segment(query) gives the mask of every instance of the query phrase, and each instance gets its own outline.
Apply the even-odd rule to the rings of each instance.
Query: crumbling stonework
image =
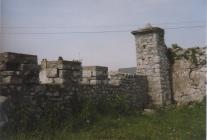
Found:
[[[8,52],[4,53],[0,53],[0,99],[4,99],[12,105],[9,107],[16,107],[17,104],[26,104],[37,116],[44,111],[45,103],[49,102],[50,103],[63,104],[64,113],[71,110],[71,102],[74,102],[74,95],[78,101],[79,98],[84,99],[89,98],[95,103],[99,102],[107,97],[113,98],[113,95],[122,95],[126,96],[126,104],[130,106],[134,106],[138,109],[142,109],[147,106],[153,105],[158,106],[169,104],[173,101],[178,104],[186,104],[192,102],[199,102],[205,98],[205,85],[206,59],[205,52],[206,48],[195,48],[183,49],[179,47],[175,47],[167,50],[164,40],[164,30],[160,28],[148,26],[148,27],[131,32],[135,37],[137,53],[137,70],[136,74],[128,74],[125,72],[112,73],[109,77],[107,67],[94,66],[92,67],[82,67],[80,62],[76,61],[68,61],[64,60],[60,57],[57,61],[48,61],[44,58],[39,67],[37,63],[37,56],[32,55],[12,53]],[[0,109],[0,124],[3,119],[1,118],[2,110]],[[2,107],[2,103],[0,101],[0,108]]]
[[[137,74],[141,74],[147,76],[148,84],[148,93],[151,99],[150,99],[152,104],[157,105],[171,104],[171,92],[169,74],[169,69],[170,67],[167,55],[167,48],[164,41],[164,30],[162,29],[157,27],[153,27],[149,25],[149,26],[146,27],[142,29],[134,31],[131,33],[135,36],[137,56]]]
[[[205,55],[206,48],[192,48],[184,49],[177,46],[174,47],[169,49],[171,62],[172,80],[172,87],[173,95],[175,103],[180,104],[187,104],[193,102],[199,102],[203,100],[206,95],[206,66],[206,53]]]
[[[41,67],[39,77],[41,83],[44,84],[67,84],[76,83],[80,83],[82,76],[82,72],[81,63],[77,61],[67,61],[63,60],[61,57],[56,61],[48,61],[45,59],[44,58],[41,62]]]
[[[82,83],[87,84],[108,84],[108,67],[98,66],[84,66],[83,69],[83,74]]]
[[[72,109],[74,109],[73,102],[80,99],[84,100],[89,98],[95,104],[106,98],[112,99],[115,97],[122,95],[126,98],[125,103],[129,106],[134,108],[141,109],[146,105],[148,100],[147,95],[147,80],[145,76],[139,75],[128,77],[130,76],[121,76],[119,83],[115,85],[111,84],[95,84],[87,83],[83,84],[80,82],[82,77],[82,68],[80,62],[68,61],[61,59],[57,61],[50,61],[44,60],[41,62],[39,79],[40,77],[40,83],[36,82],[39,80],[37,80],[32,83],[28,80],[27,82],[21,79],[38,79],[38,74],[33,74],[34,70],[37,72],[36,69],[25,69],[20,66],[34,66],[30,68],[39,68],[37,64],[37,57],[35,56],[26,55],[10,53],[2,53],[0,55],[2,68],[0,72],[2,80],[0,82],[0,97],[4,97],[8,99],[4,106],[6,106],[6,114],[15,114],[15,112],[22,109],[22,106],[26,108],[25,110],[29,111],[29,113],[34,114],[30,117],[35,117],[35,120],[38,120],[40,114],[42,114],[46,108],[45,104],[53,104],[57,105],[62,104],[64,109],[62,113],[66,113],[70,114]],[[108,79],[108,68],[98,67],[100,69],[95,68],[95,75],[97,79],[104,78],[100,80]],[[8,73],[11,71],[20,73],[16,79],[14,80],[5,80],[6,78],[11,77],[13,78],[13,75],[6,75],[3,73]],[[9,115],[7,120],[14,120],[18,121],[16,115]],[[7,65],[7,63],[12,64],[16,64],[15,67],[8,65],[10,67],[2,67]],[[5,122],[4,118],[0,118],[0,121]]]
[[[39,72],[37,62],[37,56],[33,55],[24,54],[20,54],[7,52],[8,53],[0,53],[0,84],[37,84],[39,81],[39,77],[38,79]]]

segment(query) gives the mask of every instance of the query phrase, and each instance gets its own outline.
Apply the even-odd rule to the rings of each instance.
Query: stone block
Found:
[[[82,77],[82,73],[79,71],[73,71],[73,77],[80,78]]]
[[[63,84],[71,81],[67,80],[66,80],[62,78],[54,78],[53,81],[54,84]]]
[[[58,69],[46,69],[45,72],[46,70],[46,74],[48,78],[57,78],[59,76],[58,73]]]
[[[35,55],[22,54],[16,53],[6,52],[4,53],[0,53],[0,62],[7,63],[17,63],[32,64],[37,64],[37,56]]]
[[[12,70],[16,71],[14,70],[20,70],[20,64],[18,63],[1,63],[0,66],[0,71],[14,71]]]
[[[23,84],[35,84],[39,83],[39,81],[38,76],[36,77],[24,77],[23,80]]]
[[[70,70],[66,70],[61,69],[57,70],[59,71],[59,77],[62,78],[72,77],[72,71]]]
[[[92,77],[92,75],[91,71],[85,70],[83,72],[83,77]]]
[[[34,64],[21,64],[20,66],[20,70],[23,71],[38,71],[38,65]]]
[[[52,68],[63,69],[68,70],[66,69],[73,70],[81,70],[81,64],[80,62],[68,61],[43,61],[41,65],[43,65],[45,68],[45,62],[46,64],[46,68]]]
[[[81,82],[83,84],[90,84],[90,80],[86,79],[88,78],[83,78]]]
[[[0,70],[3,71],[7,70],[7,65],[4,63],[0,63]]]
[[[12,76],[19,75],[19,71],[0,71],[0,75],[3,76]]]
[[[151,115],[155,114],[155,110],[151,109],[144,109],[143,113],[141,114],[146,115]]]
[[[23,83],[23,79],[19,77],[15,76],[0,76],[0,84],[22,84]]]

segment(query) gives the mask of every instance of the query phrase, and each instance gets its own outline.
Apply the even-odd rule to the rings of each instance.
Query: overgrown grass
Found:
[[[77,130],[72,130],[70,124],[66,124],[63,129],[54,130],[53,132],[45,130],[39,130],[28,133],[19,133],[14,136],[10,136],[10,140],[204,140],[205,138],[205,108],[206,104],[202,103],[177,108],[173,107],[169,109],[164,109],[158,110],[155,114],[149,115],[144,115],[137,113],[136,115],[120,116],[115,115],[99,116],[96,121],[92,124],[86,121],[86,125],[84,127]]]

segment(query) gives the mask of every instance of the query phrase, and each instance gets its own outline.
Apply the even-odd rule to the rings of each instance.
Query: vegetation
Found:
[[[26,98],[18,98],[18,96],[9,99],[4,106],[4,111],[5,110],[9,120],[1,131],[0,135],[4,136],[22,133],[28,133],[32,132],[37,131],[41,132],[46,130],[47,132],[52,133],[57,130],[68,128],[72,131],[77,131],[84,127],[88,127],[88,126],[93,124],[103,115],[107,116],[112,114],[118,116],[123,116],[136,113],[139,108],[135,105],[127,103],[127,96],[122,94],[110,94],[90,97],[86,96],[82,96],[75,94],[68,100],[62,100],[61,102],[57,102],[52,100],[44,99],[44,96],[37,97],[35,104]]]
[[[140,111],[133,114],[105,113],[108,115],[98,115],[97,113],[89,115],[93,107],[89,105],[82,112],[80,116],[73,120],[67,123],[61,128],[50,128],[48,127],[29,132],[19,132],[9,137],[12,140],[204,140],[205,138],[205,102],[198,104],[193,104],[188,106],[178,107],[172,106],[167,109],[160,109],[156,111],[156,113],[149,115],[143,115]],[[87,119],[93,117],[94,117],[95,116],[94,123]],[[75,128],[74,124],[78,124]],[[86,119],[79,119],[84,118]]]
[[[186,50],[183,49],[183,48],[176,44],[172,44],[172,49],[169,49],[168,51],[168,55],[169,59],[171,62],[173,64],[175,60],[178,60],[183,58],[189,61],[194,65],[196,66],[198,65],[198,61],[196,55],[197,54],[199,53],[196,47],[194,48],[190,48]]]

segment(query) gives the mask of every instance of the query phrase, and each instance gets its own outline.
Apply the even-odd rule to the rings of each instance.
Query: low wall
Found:
[[[57,61],[48,61],[44,60],[42,66],[48,68],[52,67],[54,70],[61,69],[67,70],[67,76],[63,75],[61,78],[68,81],[61,83],[40,84],[39,79],[39,68],[37,62],[37,57],[33,55],[21,54],[13,53],[7,52],[9,53],[0,53],[0,96],[6,100],[1,101],[0,106],[0,110],[1,116],[7,116],[10,123],[18,123],[22,115],[30,120],[38,120],[47,110],[47,108],[53,105],[57,106],[58,110],[52,112],[59,112],[63,118],[68,117],[77,109],[81,107],[78,107],[86,100],[90,100],[94,106],[98,104],[98,103],[108,99],[112,102],[115,101],[113,98],[125,97],[124,101],[126,105],[130,108],[134,108],[138,109],[143,108],[147,103],[147,80],[145,76],[139,75],[115,75],[113,80],[117,81],[118,79],[118,84],[97,84],[93,85],[89,84],[82,84],[76,81],[80,80],[81,74],[81,63],[79,62],[59,60]],[[6,117],[1,117],[0,122],[4,123]],[[74,76],[78,70],[78,77]],[[79,68],[74,67],[74,63],[78,67]],[[54,108],[52,106],[52,111]],[[48,65],[51,64],[52,66]]]
[[[140,76],[136,75],[132,76],[122,75],[120,79],[119,85],[110,85],[112,84],[104,85],[98,85],[76,84],[67,85],[59,84],[25,84],[2,84],[0,88],[0,96],[6,97],[8,99],[4,103],[4,107],[1,111],[2,115],[7,116],[10,123],[14,122],[18,122],[18,120],[22,114],[28,114],[28,118],[32,120],[37,120],[41,118],[44,114],[47,109],[48,105],[52,105],[59,106],[58,113],[63,115],[63,117],[70,117],[70,114],[74,112],[83,101],[89,99],[95,105],[107,99],[111,99],[110,103],[114,101],[113,98],[116,97],[124,96],[125,100],[124,101],[126,105],[130,108],[143,109],[146,104],[148,100],[147,95],[147,84],[146,77],[140,75]],[[3,121],[8,121],[4,119]]]
[[[63,85],[41,84],[37,84],[17,85],[5,84],[0,86],[0,95],[5,97],[26,98],[34,99],[35,101],[35,97],[42,96],[47,97],[48,100],[60,101],[69,99],[69,98],[75,94],[79,95],[77,96],[88,97],[105,96],[113,94],[122,94],[126,95],[129,99],[128,101],[137,106],[138,107],[143,107],[147,102],[147,84],[146,77],[139,75],[141,76],[135,75],[137,76],[123,76],[119,85],[110,85],[112,84],[104,85],[97,85],[79,84]]]

